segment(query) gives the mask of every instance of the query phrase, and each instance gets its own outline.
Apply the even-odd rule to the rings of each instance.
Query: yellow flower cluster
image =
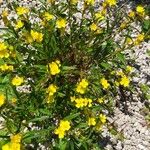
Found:
[[[95,2],[95,0],[85,0],[86,4],[88,5],[92,5],[93,6]]]
[[[8,10],[3,10],[2,13],[2,17],[7,17],[8,15]]]
[[[61,18],[57,20],[56,23],[57,28],[62,29],[60,28],[65,28],[66,27],[66,23],[67,23],[65,19]]]
[[[76,104],[74,105],[78,108],[87,107],[85,106],[91,107],[92,105],[92,99],[88,98],[79,98],[71,97],[71,102],[75,102]]]
[[[17,76],[13,78],[12,81],[12,85],[16,86],[20,86],[24,81],[23,77],[21,77]]]
[[[106,119],[107,119],[105,115],[104,114],[100,114],[99,116],[99,120],[100,120],[98,124],[96,125],[96,120],[94,117],[89,117],[88,120],[88,126],[95,126],[95,124],[97,129],[98,127],[99,129],[106,123]]]
[[[133,69],[134,68],[128,65],[126,68],[127,73],[128,72],[132,72]]]
[[[5,43],[1,42],[0,43],[0,58],[8,58],[10,56],[7,45]]]
[[[101,104],[102,103],[104,102],[104,97],[100,97],[102,98],[98,98],[97,102]]]
[[[67,131],[71,128],[70,123],[69,121],[65,120],[61,120],[58,128],[56,129],[55,129],[54,133],[58,135],[59,138],[64,138],[64,137],[66,133],[66,131]]]
[[[13,71],[14,69],[12,65],[2,64],[4,65],[0,65],[0,70],[3,71]]]
[[[22,15],[27,14],[29,11],[29,9],[25,7],[17,7],[16,9],[17,13],[19,16]]]
[[[91,126],[95,126],[96,124],[96,119],[94,117],[90,117],[88,120],[88,125]]]
[[[77,85],[76,91],[81,94],[84,94],[86,90],[88,85],[89,85],[88,81],[86,79],[82,79],[81,82],[80,81]]]
[[[34,41],[38,42],[42,42],[43,38],[43,34],[39,32],[32,30],[31,31],[31,36]]]
[[[96,31],[98,27],[97,26],[95,23],[92,23],[90,26],[91,31]]]
[[[105,17],[101,12],[97,12],[96,14],[95,12],[95,18],[99,21],[106,19],[105,18]]]
[[[23,27],[24,26],[24,22],[23,22],[20,20],[18,20],[15,26],[16,29],[19,29]]]
[[[47,89],[46,93],[48,93],[48,96],[47,103],[51,103],[53,101],[54,95],[56,92],[58,88],[56,85],[52,84],[51,83]]]
[[[124,75],[124,77],[123,75],[120,82],[120,86],[121,85],[125,87],[128,87],[130,82],[129,78]]]
[[[71,0],[71,4],[75,4],[74,5],[78,3],[78,0]]]
[[[116,85],[120,85],[119,84],[125,87],[128,87],[130,83],[130,80],[122,71],[118,71],[117,74],[119,76],[121,76],[120,82],[116,82]],[[128,65],[126,69],[126,70],[131,71],[131,69]]]
[[[100,120],[102,124],[105,124],[106,123],[106,119],[107,119],[105,115],[104,114],[100,114],[99,117]]]
[[[21,143],[20,145],[21,140],[21,136],[22,135],[19,134],[11,136],[11,142],[6,144],[2,146],[2,150],[20,150],[21,148]]]
[[[47,12],[45,12],[44,15],[43,15],[45,20],[48,21],[52,20],[54,17],[53,15]]]
[[[134,11],[130,11],[128,14],[128,15],[130,18],[134,18],[135,16],[135,12]]]
[[[0,108],[5,102],[5,96],[2,94],[0,94]]]
[[[100,81],[100,82],[104,89],[108,89],[110,85],[106,79],[104,78],[103,77]]]
[[[139,45],[140,43],[144,41],[144,36],[145,38],[144,34],[138,34],[134,42],[135,45]]]
[[[115,6],[117,2],[115,1],[117,0],[105,0],[104,3],[109,6],[112,7],[110,6]]]
[[[59,67],[61,66],[60,61],[56,60],[55,62],[52,62],[48,64],[48,70],[49,70],[51,75],[55,75],[60,73],[60,68]]]
[[[137,14],[140,16],[144,16],[145,14],[145,10],[143,6],[137,6],[136,9]]]

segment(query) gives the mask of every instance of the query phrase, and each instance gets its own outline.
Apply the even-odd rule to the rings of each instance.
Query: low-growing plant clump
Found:
[[[134,74],[132,64],[135,60],[131,60],[125,55],[125,50],[130,50],[144,41],[149,40],[149,30],[148,13],[145,7],[138,5],[135,9],[128,12],[123,11],[123,6],[118,6],[116,0],[106,0],[99,2],[92,0],[71,0],[61,1],[49,0],[47,1],[41,1],[42,5],[39,9],[21,6],[16,2],[9,4],[7,9],[3,11],[2,18],[5,25],[0,41],[0,114],[4,120],[3,127],[0,131],[1,135],[1,139],[0,146],[2,150],[14,150],[27,149],[31,143],[36,150],[40,144],[45,146],[50,149],[72,149],[100,149],[99,140],[102,136],[103,128],[108,128],[109,133],[113,133],[115,129],[107,118],[111,116],[119,95],[125,96],[134,90],[132,82],[132,78]],[[141,25],[141,30],[136,28],[135,24]],[[16,16],[10,17],[13,12]]]

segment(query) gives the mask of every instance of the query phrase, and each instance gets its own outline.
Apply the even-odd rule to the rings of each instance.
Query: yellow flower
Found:
[[[143,41],[144,39],[144,34],[139,34],[137,37],[138,42],[139,41]]]
[[[66,26],[66,20],[62,18],[61,18],[57,20],[56,23],[57,28],[65,28]]]
[[[61,120],[60,123],[59,127],[56,129],[55,129],[54,133],[58,135],[59,138],[64,138],[65,132],[69,130],[71,128],[70,123],[69,121],[65,120]]]
[[[35,31],[33,30],[31,30],[31,36],[33,40],[38,42],[42,42],[43,38],[43,34]]]
[[[30,33],[26,32],[22,34],[24,35],[23,36],[24,38],[26,43],[32,43],[33,41],[33,39]]]
[[[105,90],[106,89],[110,86],[110,85],[106,79],[104,78],[103,77],[100,81],[100,82]]]
[[[99,115],[100,120],[103,124],[106,123],[106,116],[102,114]]]
[[[21,150],[21,146],[20,143],[11,143],[11,149],[9,150]]]
[[[8,50],[0,50],[0,58],[8,58],[10,55]]]
[[[2,13],[2,17],[7,17],[8,15],[8,10],[3,10]]]
[[[133,43],[131,38],[127,37],[126,39],[126,43],[130,45]]]
[[[9,56],[9,51],[6,49],[8,48],[6,44],[4,42],[0,42],[0,58],[5,58],[3,57],[8,58]]]
[[[52,103],[54,100],[54,96],[52,95],[48,95],[47,102],[48,103]]]
[[[84,94],[86,89],[81,86],[78,85],[76,89],[77,92],[81,94]]]
[[[7,71],[9,67],[7,66],[9,65],[5,64],[0,66],[1,71]]]
[[[129,86],[130,81],[129,78],[124,75],[121,79],[120,84],[121,85],[125,87]]]
[[[88,98],[74,98],[74,100],[76,104],[74,105],[78,108],[81,108],[85,106],[91,107],[92,105],[92,99]]]
[[[92,99],[87,99],[88,103],[88,107],[91,107],[92,105]]]
[[[61,120],[60,123],[59,127],[63,129],[65,131],[67,131],[71,128],[70,123],[70,122],[66,120],[67,121]]]
[[[11,101],[12,103],[16,103],[17,101],[17,99],[16,98],[12,98]]]
[[[11,138],[11,142],[14,143],[20,143],[21,141],[21,134],[15,134],[17,135],[12,135]]]
[[[96,0],[85,0],[86,4],[89,5],[94,5],[95,1]]]
[[[48,21],[52,20],[54,17],[53,15],[47,12],[44,13],[44,18]]]
[[[52,62],[48,64],[48,69],[49,67],[50,73],[51,75],[55,75],[60,73],[60,68],[59,67],[61,66],[59,61],[54,61],[56,62]]]
[[[20,20],[18,21],[17,22],[15,26],[16,29],[19,29],[23,27],[24,25],[24,23]]]
[[[125,21],[121,23],[120,28],[122,30],[126,28],[127,26],[127,21],[126,23]]]
[[[105,19],[105,17],[102,13],[99,12],[95,13],[96,20],[97,19],[100,21]]]
[[[0,66],[1,71],[13,71],[13,69],[14,69],[12,65],[9,65],[5,64]]]
[[[52,96],[56,93],[57,89],[57,86],[53,84],[50,84],[46,92],[50,95],[48,96]]]
[[[134,11],[130,11],[128,14],[128,15],[130,18],[134,18],[135,16],[135,12]]]
[[[5,102],[5,96],[2,94],[0,94],[0,108]]]
[[[136,39],[134,43],[135,45],[139,45],[143,40],[144,42],[144,37],[145,37],[143,33],[142,34],[138,34],[138,37],[137,35]]]
[[[128,65],[126,68],[127,73],[128,72],[131,72],[133,69],[134,68]]]
[[[63,138],[64,138],[65,134],[65,132],[62,128],[58,127],[59,128],[55,129],[54,133],[57,134],[60,139]]]
[[[0,51],[5,50],[7,49],[7,45],[5,43],[1,42],[0,43]]]
[[[11,136],[11,142],[6,144],[3,146],[2,145],[2,150],[20,150],[21,148],[20,141],[21,143],[21,136],[22,135],[19,134]]]
[[[22,15],[28,13],[29,11],[29,9],[25,7],[17,7],[16,10],[18,15]]]
[[[81,98],[77,98],[76,100],[75,98],[76,105],[74,105],[78,108],[82,108],[84,105],[84,100]]]
[[[87,80],[86,79],[82,79],[80,83],[79,82],[80,86],[82,86],[83,88],[87,88],[88,84],[89,84]]]
[[[107,0],[105,1],[107,5],[111,6],[115,6],[117,2],[115,1],[117,0]]]
[[[54,3],[56,1],[54,0],[47,0],[47,3]]]
[[[10,147],[11,145],[11,150],[20,150],[21,144],[20,146],[21,138],[21,134],[17,134],[12,136],[11,135],[11,140]]]
[[[8,143],[2,146],[2,150],[12,150],[10,146],[10,143]]]
[[[92,117],[88,119],[88,125],[91,126],[95,126],[96,123],[95,118]]]
[[[97,131],[101,131],[102,130],[103,124],[101,123],[97,123],[96,128]]]
[[[15,86],[18,86],[22,84],[24,81],[23,77],[16,76],[16,78],[15,76],[12,80],[12,84]]]
[[[86,79],[82,79],[81,82],[80,81],[77,85],[76,91],[81,94],[84,94],[87,87],[89,83],[88,82]]]
[[[91,31],[96,31],[98,27],[97,26],[95,23],[92,23],[90,26]]]
[[[121,69],[121,71],[117,71],[117,73],[115,73],[119,76],[122,76],[123,78],[124,74],[122,71]]]
[[[139,15],[143,15],[141,16],[145,15],[145,10],[143,6],[138,6],[136,7],[136,11]]]
[[[72,4],[76,5],[78,2],[78,0],[71,0],[71,4]]]
[[[102,96],[100,99],[99,97],[97,101],[100,103],[103,103],[104,102],[104,98]]]
[[[72,103],[73,102],[74,102],[76,98],[74,97],[76,96],[71,96],[70,98]]]

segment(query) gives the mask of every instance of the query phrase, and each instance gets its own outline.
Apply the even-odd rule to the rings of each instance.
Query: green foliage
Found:
[[[132,67],[128,65],[128,59],[123,51],[133,48],[143,42],[148,37],[149,29],[149,23],[145,18],[145,12],[133,12],[134,15],[130,15],[125,12],[114,3],[107,0],[104,3],[100,2],[100,10],[96,10],[94,6],[93,1],[85,0],[83,7],[79,9],[77,6],[78,1],[74,0],[63,2],[56,2],[52,0],[48,2],[41,0],[41,6],[38,11],[36,8],[30,8],[20,7],[17,2],[9,3],[10,10],[17,14],[18,18],[13,18],[9,19],[7,10],[2,13],[2,18],[4,23],[7,28],[2,29],[4,33],[1,37],[0,48],[0,114],[4,119],[3,128],[0,132],[0,137],[3,141],[0,144],[1,147],[8,142],[18,144],[25,149],[32,143],[35,149],[41,144],[51,149],[58,150],[96,150],[101,149],[99,143],[104,127],[109,128],[110,124],[106,117],[112,117],[114,107],[116,102],[116,97],[120,94],[119,89],[130,92],[133,87],[132,82]],[[136,37],[131,37],[134,29],[133,22],[140,22],[143,32],[138,32]],[[110,133],[115,134],[121,140],[124,138],[122,134],[117,132],[116,128],[111,128]],[[21,135],[21,141],[16,143],[14,137],[20,138]],[[77,13],[81,15],[79,20]],[[145,87],[141,88],[146,91]]]

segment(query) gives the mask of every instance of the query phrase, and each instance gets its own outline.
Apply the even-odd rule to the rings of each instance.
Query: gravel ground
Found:
[[[124,113],[124,112],[117,108],[114,111],[114,117],[109,119],[117,126],[117,130],[122,133],[123,133],[124,137],[124,139],[123,140],[119,140],[115,137],[111,135],[107,131],[104,131],[103,136],[106,137],[106,142],[103,141],[101,144],[102,146],[106,145],[106,150],[149,150],[150,148],[150,130],[147,125],[148,124],[145,119],[145,117],[142,112],[142,111],[145,107],[145,105],[137,95],[135,95],[132,102],[128,103],[128,114]],[[135,49],[135,53],[130,54],[129,53],[130,57],[136,58],[135,63],[136,61],[135,66],[139,66],[137,67],[138,69],[134,71],[138,76],[133,78],[133,80],[137,85],[141,83],[144,84],[150,85],[150,57],[147,53],[148,48],[150,51],[150,42],[148,43],[144,43]],[[40,7],[40,3],[38,1],[34,0],[19,0],[20,4],[22,5],[29,6],[33,6]],[[6,2],[1,0],[0,0],[0,14],[5,7],[6,9]],[[3,27],[3,24],[0,20],[0,27]],[[2,121],[2,119],[0,119],[0,124]],[[10,0],[11,3],[14,0]]]

